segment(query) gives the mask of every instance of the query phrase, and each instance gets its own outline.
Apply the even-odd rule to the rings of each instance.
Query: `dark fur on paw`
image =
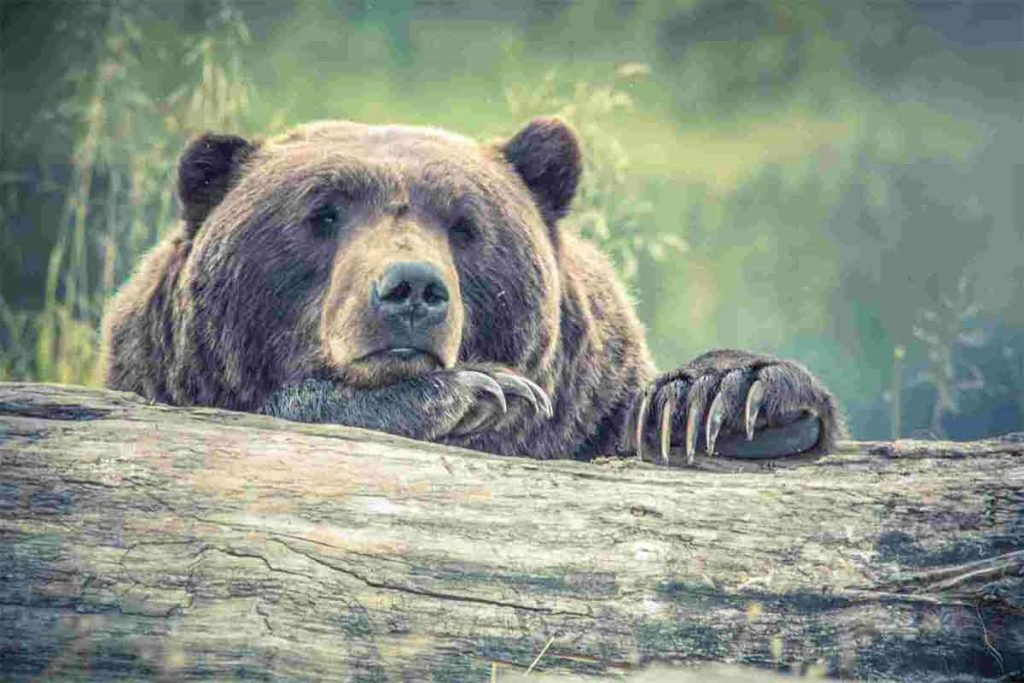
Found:
[[[363,389],[324,379],[308,379],[275,392],[265,403],[262,412],[294,421],[318,423],[330,423],[373,429],[423,440],[434,440],[450,436],[459,437],[501,429],[521,419],[549,419],[552,415],[552,404],[546,392],[533,382],[507,369],[494,367],[465,367],[434,372],[374,389]]]
[[[681,369],[662,375],[635,398],[624,438],[624,448],[642,458],[645,446],[654,440],[663,461],[668,462],[669,447],[683,445],[690,464],[698,451],[741,458],[769,458],[804,453],[824,453],[833,449],[836,441],[845,431],[835,398],[805,367],[795,362],[737,350],[718,350],[702,355]]]

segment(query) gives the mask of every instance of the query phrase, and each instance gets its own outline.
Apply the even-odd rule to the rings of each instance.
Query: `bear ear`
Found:
[[[513,166],[533,195],[546,221],[551,225],[566,214],[577,187],[581,172],[581,154],[577,134],[561,119],[544,117],[534,119],[500,148],[504,158]]]
[[[192,141],[182,154],[179,165],[178,194],[182,205],[188,236],[193,237],[212,209],[222,201],[232,182],[236,180],[239,167],[255,148],[253,144],[238,136],[207,133]]]

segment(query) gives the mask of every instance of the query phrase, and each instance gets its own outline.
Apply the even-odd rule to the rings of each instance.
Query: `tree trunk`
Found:
[[[701,459],[697,468],[668,468],[630,460],[542,461],[491,456],[355,429],[297,424],[258,415],[152,405],[130,394],[76,387],[0,383],[0,658],[3,677],[79,677],[334,678],[346,680],[487,680],[527,669],[620,675],[650,662],[732,662],[795,670],[809,667],[833,675],[936,681],[1024,675],[1024,439],[1010,437],[977,442],[845,443],[837,454],[765,464]]]

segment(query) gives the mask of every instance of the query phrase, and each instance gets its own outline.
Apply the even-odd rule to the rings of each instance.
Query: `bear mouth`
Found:
[[[427,362],[432,363],[439,367],[443,367],[442,361],[434,352],[416,347],[404,346],[391,347],[374,351],[359,358],[357,362],[379,361],[390,362]]]
[[[357,388],[379,388],[426,375],[444,368],[445,364],[436,352],[419,347],[405,346],[380,348],[360,356],[339,369],[338,377],[344,383]]]
[[[433,351],[418,347],[404,346],[396,346],[376,350],[357,358],[347,366],[346,373],[354,383],[363,386],[380,386],[426,374],[446,367],[441,358]]]

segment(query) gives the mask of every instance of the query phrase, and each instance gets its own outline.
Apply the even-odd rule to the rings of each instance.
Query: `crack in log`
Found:
[[[309,543],[335,548],[329,544],[309,540],[300,536],[272,533],[268,540],[276,542],[289,550],[329,569],[343,573],[360,581],[370,587],[413,594],[437,599],[484,604],[558,616],[566,616],[593,619],[592,614],[540,607],[471,596],[464,596],[374,581],[350,569],[332,564],[303,551],[275,537],[282,536]],[[252,530],[251,527],[231,525],[191,514],[181,514],[173,505],[163,500],[142,485],[139,489],[166,509],[181,517],[234,530]],[[202,549],[199,554],[205,553],[207,549],[216,550],[238,557],[249,557],[262,560],[271,572],[280,571],[297,575],[312,579],[310,575],[274,568],[266,558],[260,555],[240,553],[216,547]],[[394,560],[408,566],[413,566],[406,561]],[[373,559],[381,559],[378,555]]]
[[[64,476],[60,476],[61,483],[68,485],[74,485],[88,487],[98,487],[110,490],[115,490],[121,487],[116,484],[111,484],[101,481],[81,479]]]
[[[904,577],[900,577],[879,587],[887,586],[894,587],[917,585],[925,585],[940,591],[948,590],[973,580],[994,580],[1014,575],[1016,569],[1016,576],[1024,576],[1024,549],[957,566],[917,573]]]
[[[126,480],[135,488],[155,501],[166,510],[183,519],[187,519],[232,531],[245,533],[258,532],[267,532],[257,525],[234,524],[194,514],[181,511],[146,488],[145,484],[136,480]],[[274,541],[278,537],[287,538],[323,547],[379,562],[387,562],[412,567],[413,563],[398,558],[384,557],[370,553],[365,553],[344,548],[321,541],[293,534],[289,534],[278,531],[274,531],[269,534]],[[178,543],[190,543],[194,541],[182,541]]]
[[[427,590],[372,580],[350,569],[333,564],[297,548],[275,537],[281,535],[301,541],[335,548],[327,544],[310,541],[302,537],[274,533],[267,540],[276,542],[289,550],[333,571],[342,573],[358,580],[369,587],[395,591],[443,600],[484,604],[558,616],[578,617],[588,619],[594,619],[592,614],[522,604],[497,600]],[[269,571],[295,575],[313,580],[311,575],[275,567],[270,562],[267,558],[259,554],[242,552],[216,546],[205,545],[194,556],[198,557],[209,551],[218,551],[233,557],[257,559],[262,561]],[[234,530],[251,530],[246,527],[238,527],[188,514],[182,515],[174,507],[151,492],[143,488],[143,492],[176,515]],[[127,549],[122,561],[133,548],[150,543],[140,542]],[[193,541],[182,541],[177,544],[191,543]],[[152,545],[161,545],[159,541]],[[411,566],[409,562],[401,563]]]
[[[261,609],[261,604],[257,602],[254,609],[256,613],[262,617],[263,622],[266,629],[269,634],[274,635],[274,630],[269,620],[269,614]]]
[[[115,603],[104,606],[90,605],[87,611],[79,610],[80,605],[72,605],[72,609],[76,610],[75,614],[82,614],[103,615],[113,613],[125,616],[137,617],[149,620],[165,620],[171,617],[181,606],[176,604],[163,613],[149,613],[126,609],[120,603]],[[34,610],[41,610],[56,611],[67,614],[69,606],[64,604],[47,604],[43,602],[21,602],[0,600],[0,607],[11,607],[26,608]]]
[[[267,539],[276,542],[289,550],[333,571],[340,572],[358,580],[369,587],[390,590],[442,600],[460,602],[465,602],[503,607],[556,616],[568,616],[589,619],[595,618],[590,614],[514,603],[477,597],[445,593],[373,580],[347,568],[338,566],[277,539],[272,538]]]
[[[0,402],[0,415],[6,415],[56,421],[82,421],[103,419],[111,413],[110,409],[91,408],[75,404],[43,403],[22,403]]]
[[[248,553],[227,548],[215,546],[207,546],[198,553],[198,558],[204,555],[208,552],[219,552],[232,557],[244,559],[257,559],[261,561],[271,573],[281,573],[295,576],[299,576],[311,580],[315,580],[314,577],[306,573],[294,571],[273,566],[265,556],[257,553]]]

